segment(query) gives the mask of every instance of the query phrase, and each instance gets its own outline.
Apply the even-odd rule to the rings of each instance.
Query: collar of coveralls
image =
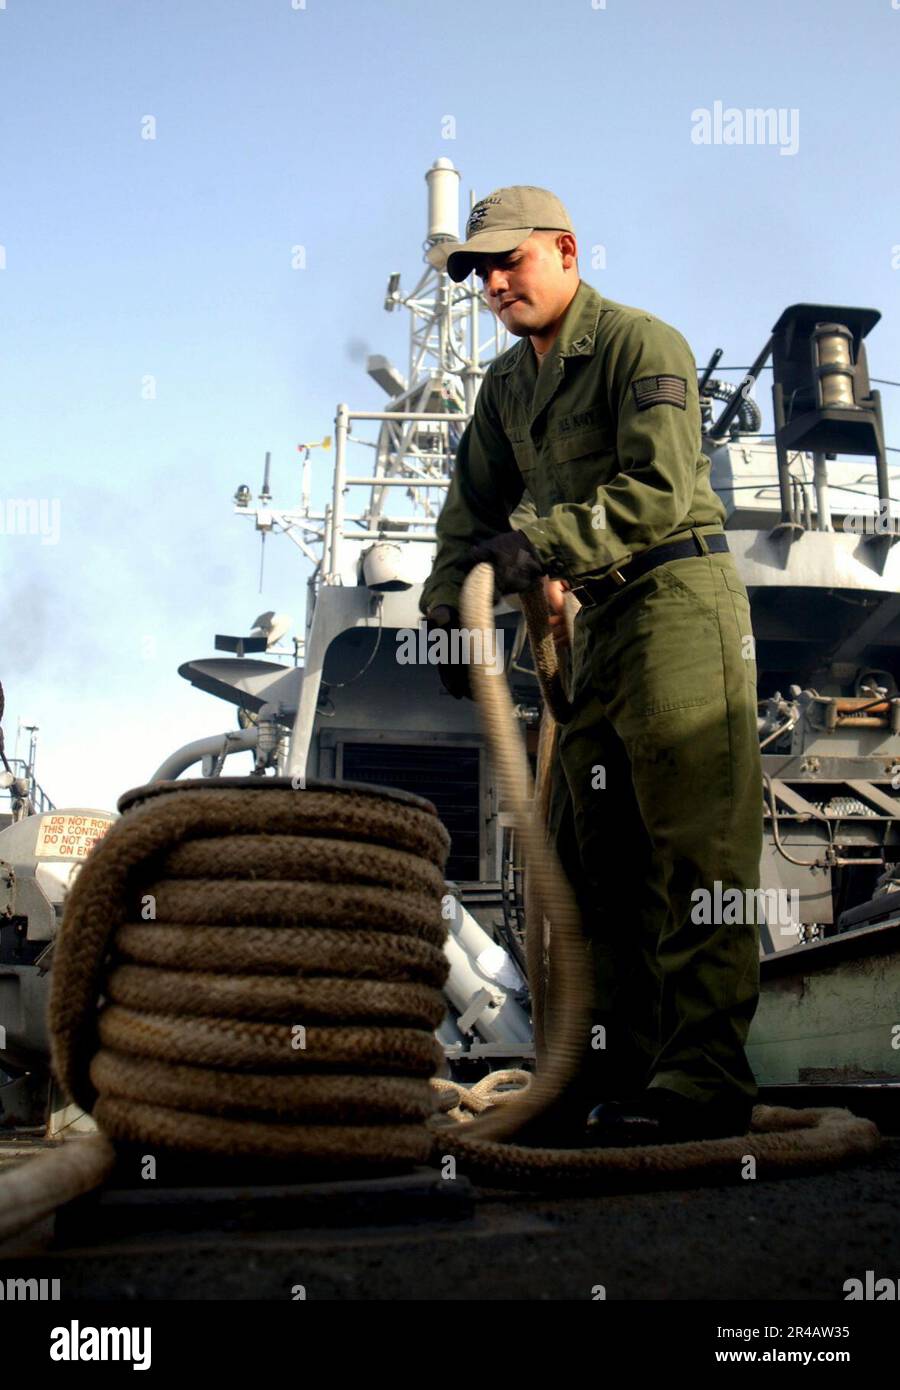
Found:
[[[566,312],[558,335],[545,357],[551,355],[562,357],[594,355],[597,329],[603,303],[602,296],[582,279],[579,284]],[[525,335],[494,367],[494,375],[504,375],[517,368],[531,346],[529,337]]]

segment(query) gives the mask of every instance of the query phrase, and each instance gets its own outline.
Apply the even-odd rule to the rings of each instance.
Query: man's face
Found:
[[[486,302],[507,329],[517,337],[538,333],[556,321],[571,297],[575,242],[571,234],[548,231],[536,231],[515,249],[505,254],[478,256],[474,272],[482,283]]]

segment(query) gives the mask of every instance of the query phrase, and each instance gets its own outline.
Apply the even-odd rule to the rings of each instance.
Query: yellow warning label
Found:
[[[105,835],[113,822],[113,818],[68,814],[49,814],[44,816],[38,831],[35,853],[37,857],[84,859],[95,843]]]

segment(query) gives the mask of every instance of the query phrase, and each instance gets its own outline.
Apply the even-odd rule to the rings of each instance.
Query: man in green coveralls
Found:
[[[561,639],[561,590],[571,588],[581,602],[572,654],[574,717],[561,729],[552,828],[558,851],[580,900],[594,977],[595,1023],[566,1113],[586,1115],[594,1143],[649,1142],[746,1133],[757,1091],[743,1047],[758,999],[759,949],[755,910],[762,839],[762,781],[757,729],[756,675],[748,598],[723,534],[724,509],[709,483],[709,462],[701,450],[696,364],[680,332],[644,311],[605,299],[578,276],[576,238],[566,210],[554,194],[528,185],[500,188],[472,208],[464,240],[435,247],[430,258],[458,283],[475,269],[490,307],[519,342],[490,363],[458,451],[453,479],[437,525],[438,549],[420,604],[431,628],[459,626],[459,591],[473,563],[490,561],[498,594],[517,593],[543,581]],[[469,694],[467,668],[447,664],[440,675],[452,695]],[[720,907],[736,888],[748,907],[736,921]]]

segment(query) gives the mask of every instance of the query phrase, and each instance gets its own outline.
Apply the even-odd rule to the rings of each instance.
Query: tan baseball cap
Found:
[[[484,254],[502,254],[512,250],[528,238],[534,230],[547,229],[575,232],[563,203],[553,193],[539,187],[519,185],[499,188],[474,205],[468,217],[465,242],[440,242],[428,252],[428,260],[439,269],[445,269],[452,280],[458,283],[470,275],[475,263],[474,257]]]

